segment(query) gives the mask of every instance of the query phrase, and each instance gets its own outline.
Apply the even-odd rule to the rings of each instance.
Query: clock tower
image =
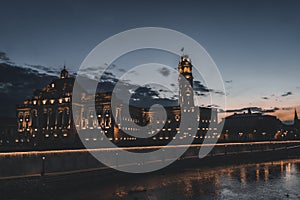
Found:
[[[181,56],[178,66],[178,71],[179,75],[178,79],[179,83],[179,97],[178,102],[180,107],[193,107],[194,105],[193,87],[193,83],[192,66],[190,58],[186,55],[182,55],[184,56]]]

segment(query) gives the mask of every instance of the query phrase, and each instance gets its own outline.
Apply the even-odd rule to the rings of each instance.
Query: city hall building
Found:
[[[127,117],[122,114],[124,107],[118,106],[113,108],[111,105],[112,92],[98,92],[94,95],[90,95],[82,89],[82,103],[74,104],[77,108],[78,113],[72,113],[72,93],[75,77],[70,77],[65,67],[61,72],[60,78],[55,79],[48,85],[42,89],[35,91],[31,99],[25,100],[17,109],[17,135],[15,139],[15,143],[30,146],[38,149],[51,148],[78,148],[82,147],[76,130],[87,131],[92,129],[97,130],[98,135],[87,135],[80,138],[92,143],[100,142],[106,137],[112,142],[122,146],[139,145],[166,144],[172,140],[183,140],[188,137],[194,137],[195,142],[201,142],[205,138],[215,138],[220,137],[217,128],[218,121],[216,109],[204,107],[195,107],[194,102],[192,64],[188,56],[184,55],[180,59],[178,66],[179,95],[178,100],[178,106],[171,106],[165,107],[167,115],[167,119],[159,119],[153,123],[153,115],[155,115],[155,109],[150,109],[146,107],[129,106],[130,113],[130,117]],[[196,130],[188,130],[185,134],[178,137],[177,136],[180,131],[180,125],[182,112],[196,112],[198,126]],[[151,122],[162,128],[157,130],[153,126],[149,132],[149,138],[145,139],[135,137],[130,134],[136,135],[140,132],[139,126],[145,126]],[[209,131],[214,134],[205,134]],[[191,134],[190,132],[196,132],[196,135]],[[94,105],[89,102],[95,101]],[[132,124],[139,125],[133,127]]]

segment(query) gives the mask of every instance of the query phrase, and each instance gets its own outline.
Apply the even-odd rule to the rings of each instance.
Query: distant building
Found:
[[[289,125],[283,124],[283,127],[281,133],[277,135],[277,139],[300,139],[300,121],[298,117],[298,115],[296,110],[295,108],[294,115],[294,120],[293,124]]]
[[[179,106],[165,107],[167,114],[167,119],[163,119],[156,121],[157,125],[164,124],[163,128],[155,135],[149,129],[149,139],[145,140],[131,136],[124,132],[140,132],[139,128],[133,127],[128,122],[133,122],[142,126],[146,125],[150,122],[155,111],[150,112],[149,108],[142,108],[130,106],[130,110],[131,118],[126,118],[122,113],[124,107],[120,106],[112,110],[111,103],[112,92],[106,92],[96,93],[94,100],[84,89],[82,93],[81,103],[74,105],[79,107],[80,113],[72,113],[71,103],[72,99],[72,90],[75,79],[68,76],[68,71],[64,68],[61,72],[60,78],[54,80],[48,85],[42,89],[35,91],[32,98],[24,101],[17,109],[17,130],[18,134],[15,139],[14,143],[24,143],[37,148],[65,148],[80,147],[80,141],[77,134],[76,129],[82,130],[99,129],[99,135],[93,136],[87,134],[84,139],[91,142],[98,142],[102,140],[106,137],[113,142],[123,145],[138,144],[143,143],[147,144],[158,143],[166,143],[174,139],[180,140],[185,138],[176,138],[176,134],[180,131],[179,127],[181,119],[181,107],[183,107],[183,112],[195,112],[194,99],[192,89],[193,85],[192,66],[190,59],[186,56],[182,56],[179,62],[178,71],[180,75],[178,79],[179,83]],[[207,137],[219,137],[217,126],[217,109],[200,107],[196,117],[199,125],[196,131],[195,140],[200,141]],[[208,130],[215,132],[212,136],[205,136]],[[91,101],[95,101],[96,111],[91,105]],[[191,137],[188,131],[183,137]],[[116,116],[115,120],[112,115]]]
[[[294,122],[293,126],[296,128],[300,128],[300,121],[298,117],[298,115],[296,110],[295,108],[294,115]]]
[[[12,145],[10,144],[14,144],[15,135],[17,127],[16,125],[15,118],[6,118],[2,117],[1,119],[0,117],[0,147],[6,147]]]
[[[239,141],[265,140],[271,140],[276,139],[281,132],[282,127],[282,123],[277,117],[270,115],[265,115],[261,113],[252,113],[249,108],[248,113],[237,114],[236,113],[232,115],[225,118],[224,127],[222,133],[222,137],[224,140]]]

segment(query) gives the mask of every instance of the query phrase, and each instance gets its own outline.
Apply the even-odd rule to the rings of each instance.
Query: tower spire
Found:
[[[61,74],[60,78],[63,79],[68,78],[68,71],[66,70],[66,66],[64,61],[64,66],[62,71],[61,69]]]
[[[184,56],[184,47],[182,47],[180,51],[182,52],[182,56]]]
[[[299,119],[298,120],[297,110],[295,108],[294,117],[294,124],[298,123]]]

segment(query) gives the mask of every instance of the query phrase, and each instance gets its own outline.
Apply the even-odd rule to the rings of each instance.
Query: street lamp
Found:
[[[42,163],[41,176],[44,176],[45,174],[45,163],[46,157],[44,156],[42,156]]]

